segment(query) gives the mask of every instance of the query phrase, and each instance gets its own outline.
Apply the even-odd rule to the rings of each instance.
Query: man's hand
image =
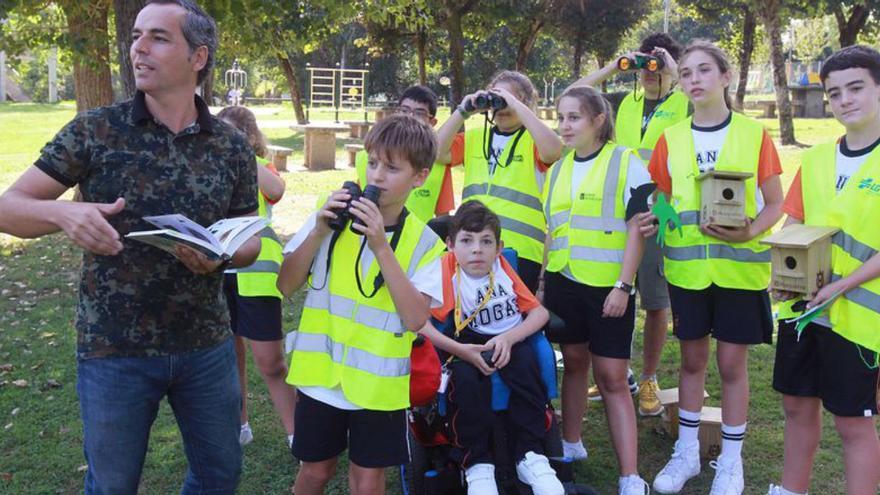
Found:
[[[177,245],[175,248],[175,253],[179,260],[193,273],[199,275],[204,275],[214,273],[222,263],[222,260],[213,261],[209,260],[204,254],[187,246]]]
[[[118,254],[123,248],[119,234],[109,223],[106,218],[117,214],[123,210],[125,206],[124,198],[119,198],[113,203],[92,203],[70,202],[65,204],[57,224],[75,244],[92,253],[106,256]]]

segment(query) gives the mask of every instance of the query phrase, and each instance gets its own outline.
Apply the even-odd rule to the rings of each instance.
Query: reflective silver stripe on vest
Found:
[[[551,232],[563,224],[567,221],[570,211],[566,210],[565,211],[561,211],[549,217],[548,223],[549,229]],[[549,200],[548,203],[549,206]]]
[[[407,274],[408,278],[412,278],[418,268],[421,261],[424,257],[436,244],[438,240],[438,237],[430,227],[425,226],[417,243],[413,251],[407,270]]]
[[[404,330],[398,313],[394,312],[389,312],[361,304],[357,309],[354,318],[355,322],[372,328],[384,330],[396,334],[402,334]]]
[[[653,150],[651,149],[644,148],[640,148],[636,150],[638,155],[644,162],[649,162],[652,155]]]
[[[577,215],[571,217],[571,228],[575,229],[592,231],[607,232],[627,232],[627,227],[626,222],[622,219],[598,217],[592,217]]]
[[[276,261],[268,260],[258,260],[251,265],[238,269],[238,273],[278,273],[281,269],[281,264]]]
[[[555,238],[551,240],[550,246],[550,250],[553,251],[564,250],[568,249],[568,237],[566,236]]]
[[[325,288],[321,290],[310,290],[303,305],[308,308],[320,310],[328,310],[332,315],[347,319],[351,318],[357,304],[354,300],[343,296],[332,294]]]
[[[857,240],[850,235],[842,231],[840,231],[833,235],[832,240],[833,244],[839,247],[853,258],[865,263],[878,252],[869,246]]]
[[[746,248],[736,248],[732,246],[721,244],[710,244],[708,248],[709,258],[718,259],[723,259],[740,262],[769,263],[771,260],[771,254],[769,249],[762,252],[756,252]]]
[[[664,256],[673,261],[688,261],[700,259],[706,259],[706,251],[705,246],[674,247],[667,244],[664,247]]]
[[[618,146],[614,149],[606,174],[603,192],[602,214],[603,218],[610,219],[615,219],[615,206],[617,199],[617,191],[619,183],[622,156],[626,148]]]
[[[398,313],[390,312],[364,305],[358,305],[355,300],[340,295],[332,294],[326,289],[320,290],[310,290],[303,305],[307,308],[318,310],[327,310],[331,315],[346,319],[352,319],[357,323],[377,329],[397,334],[402,334],[404,330]]]
[[[624,250],[598,248],[579,246],[573,246],[570,251],[570,258],[574,260],[615,263],[622,263],[624,255]]]
[[[488,190],[488,195],[492,197],[502,199],[539,211],[543,211],[541,200],[536,197],[507,187],[498,185],[492,185]]]
[[[539,229],[526,223],[503,216],[499,215],[501,230],[508,230],[523,235],[543,244],[545,237],[545,233]]]
[[[479,184],[472,184],[464,187],[462,194],[462,201],[466,200],[469,196],[483,195],[487,193],[488,189],[488,183],[481,183]]]
[[[559,176],[559,175],[566,157],[563,157],[557,161],[551,169],[551,173],[547,198],[544,205],[545,217],[550,225],[550,230],[551,232],[560,225],[567,219],[568,211],[563,211],[555,215],[551,215],[551,210],[552,196],[554,192],[556,182]]]
[[[342,363],[344,354],[344,346],[340,343],[334,342],[329,336],[322,334],[305,333],[300,331],[294,331],[291,346],[292,350],[303,352],[316,352],[326,354],[330,356],[332,361],[336,363]]]
[[[380,357],[361,349],[349,347],[344,365],[375,375],[385,377],[403,377],[409,374],[410,370],[410,361],[409,357],[403,358],[396,358]]]
[[[854,288],[843,294],[843,297],[850,301],[876,313],[880,314],[880,295],[873,292],[860,286],[855,288]],[[831,282],[836,282],[842,278],[839,274],[832,273]]]
[[[682,226],[693,225],[699,225],[700,219],[700,211],[684,211],[679,213],[679,216],[681,220]]]

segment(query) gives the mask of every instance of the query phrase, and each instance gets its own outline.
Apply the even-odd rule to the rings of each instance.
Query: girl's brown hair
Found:
[[[730,73],[731,69],[731,64],[727,55],[724,51],[710,41],[703,39],[694,39],[686,46],[679,60],[679,72],[685,60],[691,54],[697,51],[700,51],[710,56],[715,62],[722,74]],[[729,94],[729,87],[725,87],[723,93],[725,102],[728,108],[732,110],[733,108]]]
[[[591,120],[602,114],[605,114],[605,119],[598,132],[598,137],[603,143],[613,141],[615,136],[614,131],[614,119],[613,110],[610,104],[602,95],[599,91],[592,87],[586,86],[570,87],[561,95],[557,101],[557,111],[558,109],[558,102],[565,97],[570,97],[578,100],[582,111],[586,113]]]
[[[232,106],[222,109],[218,114],[216,118],[227,121],[240,131],[244,133],[257,156],[264,158],[267,156],[267,141],[264,135],[258,127],[254,114],[246,108],[241,106]]]
[[[490,88],[499,83],[507,83],[512,86],[514,95],[527,106],[534,111],[537,107],[538,94],[537,90],[531,80],[524,74],[520,72],[508,70],[503,70],[494,75],[488,87]]]

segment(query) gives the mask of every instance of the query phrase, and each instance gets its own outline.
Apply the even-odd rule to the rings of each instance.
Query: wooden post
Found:
[[[0,102],[6,102],[6,86],[7,82],[6,63],[6,55],[4,51],[0,51]]]
[[[57,46],[51,47],[48,59],[48,97],[50,103],[55,103],[58,101],[57,82],[57,60],[58,50]]]

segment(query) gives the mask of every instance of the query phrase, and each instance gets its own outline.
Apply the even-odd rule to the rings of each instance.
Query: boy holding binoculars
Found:
[[[335,471],[338,456],[348,447],[350,492],[364,494],[385,492],[385,468],[408,462],[406,409],[409,405],[410,355],[415,333],[426,324],[430,307],[441,306],[443,298],[439,259],[443,246],[435,234],[415,215],[409,213],[404,206],[411,191],[423,183],[436,159],[437,141],[433,129],[409,115],[394,115],[379,122],[367,135],[364,146],[369,156],[365,192],[359,195],[350,186],[333,192],[325,203],[285,247],[285,259],[279,274],[278,289],[287,297],[307,282],[308,289],[298,330],[293,332],[291,364],[287,382],[299,389],[295,419],[297,433],[291,451],[301,462],[293,490],[299,495],[321,494]]]

